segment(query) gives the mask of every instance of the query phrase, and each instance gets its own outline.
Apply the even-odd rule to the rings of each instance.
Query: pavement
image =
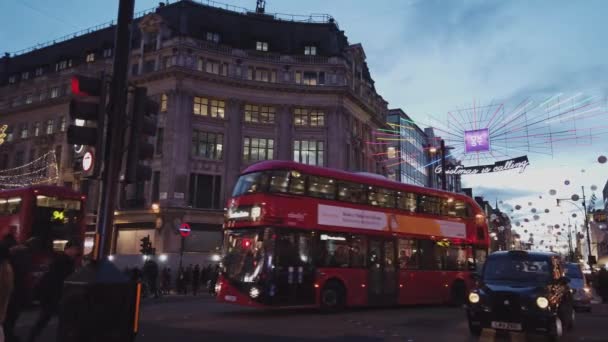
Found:
[[[143,302],[139,334],[136,342],[153,342],[178,341],[182,342],[215,341],[223,342],[236,341],[254,342],[258,341],[271,342],[278,341],[309,342],[352,341],[356,342],[401,341],[413,342],[424,341],[545,341],[540,337],[515,334],[507,335],[496,335],[492,330],[484,331],[480,339],[472,338],[469,334],[464,310],[460,308],[437,306],[417,306],[413,307],[353,309],[334,314],[324,314],[312,309],[296,309],[260,310],[216,302],[214,298],[207,295],[197,297],[187,296],[168,296],[158,300],[148,299]],[[608,304],[594,304],[592,313],[578,313],[575,330],[567,334],[563,341],[608,342],[608,334],[605,329],[608,318]],[[19,334],[24,335],[34,321],[36,312],[27,312],[19,324]],[[54,319],[39,342],[52,342],[56,327],[56,321]]]

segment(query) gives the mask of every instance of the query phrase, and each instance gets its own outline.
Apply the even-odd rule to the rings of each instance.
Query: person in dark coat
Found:
[[[192,274],[193,268],[191,263],[187,268],[184,273],[184,294],[186,295],[188,294],[188,290],[190,286],[192,279]]]
[[[192,287],[193,295],[196,296],[198,292],[200,279],[200,268],[198,264],[196,264],[192,272]]]
[[[156,298],[158,298],[157,281],[158,283],[158,274],[159,272],[157,263],[151,259],[148,259],[145,263],[143,267],[143,279],[147,284],[149,288],[151,294]]]
[[[40,311],[39,316],[31,330],[27,340],[29,342],[34,342],[40,335],[51,319],[53,315],[57,313],[62,294],[64,280],[75,271],[75,260],[82,255],[81,243],[77,240],[71,240],[66,244],[63,252],[56,255],[49,267],[49,271],[42,276],[38,289],[38,295],[40,302]]]
[[[219,265],[216,265],[214,269],[211,272],[209,284],[208,289],[210,294],[216,295],[215,294],[215,286],[219,277],[220,267]]]
[[[608,272],[605,267],[606,266],[603,266],[598,273],[598,281],[599,293],[602,298],[602,302],[606,304],[607,302],[608,304]]]
[[[162,290],[163,294],[167,295],[170,293],[171,285],[171,270],[169,267],[165,267],[162,272]]]
[[[176,284],[178,294],[185,294],[185,279],[184,281],[185,276],[183,267],[179,267],[177,275]]]
[[[3,239],[2,243],[10,250],[9,257],[14,274],[14,289],[9,304],[5,320],[3,324],[7,342],[20,341],[15,334],[15,327],[21,313],[25,308],[30,300],[28,277],[31,271],[32,263],[32,251],[38,248],[40,241],[35,238],[31,238],[23,244],[18,244],[13,235],[9,235]]]

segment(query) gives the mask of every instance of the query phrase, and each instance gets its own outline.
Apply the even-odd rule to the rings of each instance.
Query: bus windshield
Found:
[[[32,237],[38,237],[45,246],[52,246],[54,250],[61,251],[70,238],[79,237],[80,228],[79,224],[82,217],[81,201],[72,199],[63,199],[56,197],[52,197],[40,195],[36,197],[36,205],[34,211],[34,217],[32,229]]]
[[[254,282],[258,277],[262,270],[264,257],[263,238],[263,229],[246,229],[235,231],[226,231],[224,238],[224,258],[222,262],[223,270],[224,275],[229,279],[241,282]]]

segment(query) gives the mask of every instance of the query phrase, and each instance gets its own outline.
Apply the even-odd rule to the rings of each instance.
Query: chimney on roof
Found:
[[[256,7],[256,13],[259,14],[264,14],[265,12],[265,0],[257,0]]]
[[[159,2],[158,8],[159,7],[164,7],[165,6],[165,2]]]

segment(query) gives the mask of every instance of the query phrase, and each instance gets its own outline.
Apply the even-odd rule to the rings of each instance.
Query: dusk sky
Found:
[[[594,97],[604,114],[554,125],[577,129],[608,124],[606,108],[608,65],[608,46],[606,42],[608,1],[488,1],[374,0],[311,0],[305,1],[267,0],[266,11],[295,14],[326,13],[333,15],[352,43],[362,43],[377,90],[389,103],[390,108],[400,107],[422,126],[435,123],[427,115],[432,114],[442,125],[448,125],[447,112],[462,108],[493,103],[503,103],[506,114],[528,97],[538,106],[546,99],[558,93]],[[501,200],[510,205],[520,204],[526,208],[551,209],[551,213],[540,220],[547,223],[567,222],[566,215],[558,216],[558,211],[571,209],[555,208],[555,197],[548,195],[549,189],[556,189],[559,197],[569,197],[585,185],[590,196],[592,184],[597,186],[598,206],[602,200],[601,191],[608,179],[608,164],[599,164],[596,157],[608,154],[608,134],[588,139],[558,142],[550,146],[532,146],[532,151],[516,153],[512,156],[528,155],[531,164],[522,174],[516,171],[464,177],[465,185],[476,187],[475,195],[485,194],[489,201]],[[0,4],[0,19],[3,23],[0,38],[2,52],[14,52],[116,18],[117,1],[101,0],[76,1],[18,0],[2,0]],[[136,0],[136,11],[155,7],[159,1]],[[232,5],[255,8],[255,0],[226,0]],[[553,151],[548,155],[535,152],[549,149]]]

